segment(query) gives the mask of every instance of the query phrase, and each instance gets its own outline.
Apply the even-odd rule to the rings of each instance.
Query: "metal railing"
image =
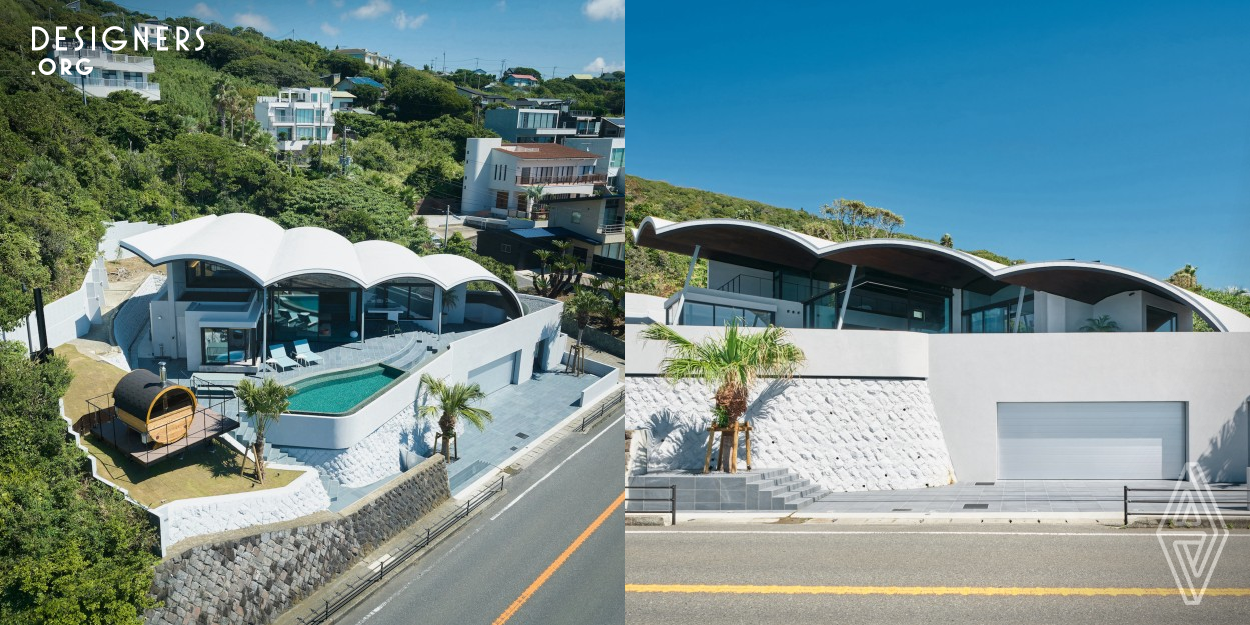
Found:
[[[233,418],[240,413],[238,398],[232,395],[209,402],[201,400],[192,414],[192,421],[186,428],[185,434],[178,440],[136,453],[148,454],[153,452],[159,460],[182,452],[187,449],[233,430],[239,425]],[[113,393],[109,392],[86,400],[90,411],[74,425],[76,431],[83,434],[99,428],[99,437],[103,442],[128,453],[119,442],[130,428],[117,414],[113,399]],[[169,438],[166,436],[155,436],[154,433],[167,434],[170,427],[176,427],[177,421],[146,429],[148,440],[153,441]],[[219,415],[221,419],[208,417],[210,411]],[[103,432],[108,426],[110,437]]]
[[[615,234],[623,232],[625,225],[625,223],[617,223],[601,224],[598,229],[598,232],[604,234]]]
[[[93,78],[89,77],[83,78],[75,78],[71,76],[65,77],[72,83],[92,87],[96,87],[100,86],[107,87],[132,89],[140,91],[154,91],[159,92],[160,88],[158,83],[154,83],[146,81],[141,81],[118,79]]]
[[[755,281],[756,293],[768,293],[763,297],[771,297],[773,289],[773,279],[743,274],[739,274],[715,289],[716,290],[741,294],[744,287],[744,282],[752,285],[751,281]]]
[[[1221,517],[1250,518],[1250,488],[1213,488],[1209,490],[1190,489],[1188,493],[1192,502],[1197,506],[1209,505],[1217,509]],[[1124,525],[1128,525],[1130,516],[1164,516],[1168,512],[1167,508],[1172,502],[1176,489],[1162,488],[1133,488],[1125,486],[1123,490],[1123,517]],[[1147,504],[1164,505],[1163,510],[1148,511],[1133,507]],[[1142,493],[1136,496],[1132,493]]]
[[[299,622],[313,625],[327,622],[332,615],[341,610],[373,585],[384,580],[386,573],[394,570],[409,558],[430,545],[432,541],[469,516],[472,511],[503,490],[504,476],[501,475],[498,481],[482,492],[475,495],[454,513],[433,527],[427,528],[425,535],[404,547],[398,554],[386,559],[378,559],[376,572],[371,571],[353,582],[349,582],[346,589],[331,599],[326,599],[322,608],[309,619],[298,617]]]
[[[669,512],[672,526],[676,524],[676,485],[669,486],[627,486],[625,502],[626,506],[625,513],[640,513]],[[637,502],[670,502],[669,510],[652,511],[648,510],[628,510],[628,503],[632,501]],[[649,498],[645,497],[639,498],[629,497],[629,490],[668,490],[671,495],[667,498]]]
[[[106,61],[130,64],[154,64],[153,57],[138,56],[114,53],[98,49],[84,47],[82,50],[76,50],[64,51],[56,53],[58,58],[81,58],[98,59]]]
[[[515,179],[517,185],[543,185],[566,184],[606,184],[607,180],[607,173],[598,173],[594,174],[572,175],[561,176],[557,175],[516,175]],[[594,158],[594,154],[589,154],[587,158]]]
[[[600,408],[592,413],[589,413],[583,416],[581,424],[577,430],[579,432],[585,433],[591,425],[600,420],[606,415],[623,405],[624,401],[624,393],[622,390],[606,403],[600,406]]]

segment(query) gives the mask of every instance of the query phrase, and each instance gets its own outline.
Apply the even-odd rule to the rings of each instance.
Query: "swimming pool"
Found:
[[[319,375],[296,381],[290,385],[298,391],[290,400],[290,412],[321,414],[338,414],[350,412],[393,382],[404,374],[403,370],[381,364],[377,364],[368,367]]]

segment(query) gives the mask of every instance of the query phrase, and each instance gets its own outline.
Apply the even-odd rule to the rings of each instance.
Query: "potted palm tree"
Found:
[[[663,324],[651,325],[642,332],[643,339],[662,341],[667,344],[668,355],[661,365],[663,376],[671,382],[686,380],[702,381],[715,388],[713,414],[703,472],[709,471],[713,441],[718,432],[721,438],[717,465],[727,473],[736,472],[736,454],[738,434],[745,431],[747,438],[747,468],[750,469],[750,424],[744,420],[751,389],[759,378],[791,378],[806,360],[801,349],[788,342],[788,330],[771,325],[758,332],[743,332],[737,319],[727,322],[723,336],[711,336],[700,342],[690,340]]]
[[[456,426],[459,420],[463,419],[473,425],[480,431],[484,431],[486,423],[493,420],[493,416],[489,411],[472,405],[485,397],[478,384],[469,384],[461,383],[449,384],[444,380],[424,373],[421,378],[421,385],[427,389],[432,401],[420,407],[419,414],[424,417],[433,417],[437,415],[444,460],[450,461],[450,441],[456,437]]]
[[[575,375],[581,375],[584,371],[584,345],[583,340],[585,328],[589,325],[593,317],[606,315],[610,310],[610,302],[593,289],[577,286],[573,296],[564,302],[563,314],[575,322],[578,329],[577,343],[570,356],[569,367]]]
[[[287,411],[290,405],[289,398],[296,393],[295,389],[281,384],[272,378],[267,378],[259,385],[248,379],[240,380],[235,390],[235,394],[252,420],[256,435],[252,448],[257,479],[262,485],[264,482],[264,456],[265,434],[268,427],[279,419],[281,414]],[[239,471],[241,475],[246,464],[246,452]]]

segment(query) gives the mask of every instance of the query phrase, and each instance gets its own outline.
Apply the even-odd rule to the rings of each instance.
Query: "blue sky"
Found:
[[[1250,283],[1250,3],[1088,3],[826,3],[743,5],[694,3],[636,3],[630,21],[631,174],[811,211],[840,197],[859,199],[904,215],[907,233],[936,239],[948,231],[962,249],[988,248],[1013,258],[1102,260],[1163,278],[1187,262],[1199,266],[1198,279],[1210,288]]]
[[[428,64],[437,57],[437,67],[441,69],[445,52],[448,69],[480,67],[498,73],[501,64],[533,67],[547,76],[554,66],[558,77],[585,71],[624,69],[625,53],[624,0],[439,0],[421,1],[387,0],[325,0],[249,1],[223,0],[160,2],[139,0],[122,5],[163,17],[190,15],[231,26],[252,26],[272,37],[284,38],[294,30],[294,38],[316,41],[327,47],[368,48],[417,66]]]

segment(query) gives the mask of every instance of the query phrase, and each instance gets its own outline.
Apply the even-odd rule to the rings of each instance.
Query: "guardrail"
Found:
[[[454,513],[436,525],[426,530],[425,536],[403,548],[398,555],[378,560],[376,573],[371,572],[352,583],[348,583],[348,588],[331,599],[326,599],[322,610],[315,613],[308,621],[299,616],[297,620],[302,623],[313,624],[326,623],[333,614],[342,609],[374,584],[382,581],[388,571],[393,571],[407,559],[429,546],[432,541],[468,517],[472,511],[503,490],[504,476],[500,476],[499,480],[483,491],[473,497]]]
[[[1197,506],[1209,505],[1214,507],[1222,517],[1250,518],[1250,488],[1218,488],[1207,490],[1191,489],[1186,492],[1191,495],[1190,500]],[[1128,525],[1130,516],[1164,516],[1167,512],[1166,506],[1172,503],[1176,489],[1158,488],[1133,488],[1125,486],[1123,490],[1123,525]],[[1166,507],[1161,511],[1146,511],[1133,508],[1133,505],[1162,504]],[[1149,493],[1165,493],[1164,497]],[[1143,493],[1134,497],[1133,493]]]
[[[671,524],[676,525],[676,485],[668,486],[627,486],[625,502],[626,506],[625,513],[637,513],[668,512],[671,516]],[[665,511],[652,511],[646,510],[634,511],[628,510],[628,503],[632,501],[643,502],[670,502],[669,510]],[[632,498],[628,496],[630,490],[668,490],[670,494],[669,498]]]
[[[589,426],[600,420],[607,414],[623,404],[624,400],[624,393],[622,390],[606,403],[600,406],[600,408],[592,413],[589,413],[583,416],[581,424],[577,431],[585,433]]]

